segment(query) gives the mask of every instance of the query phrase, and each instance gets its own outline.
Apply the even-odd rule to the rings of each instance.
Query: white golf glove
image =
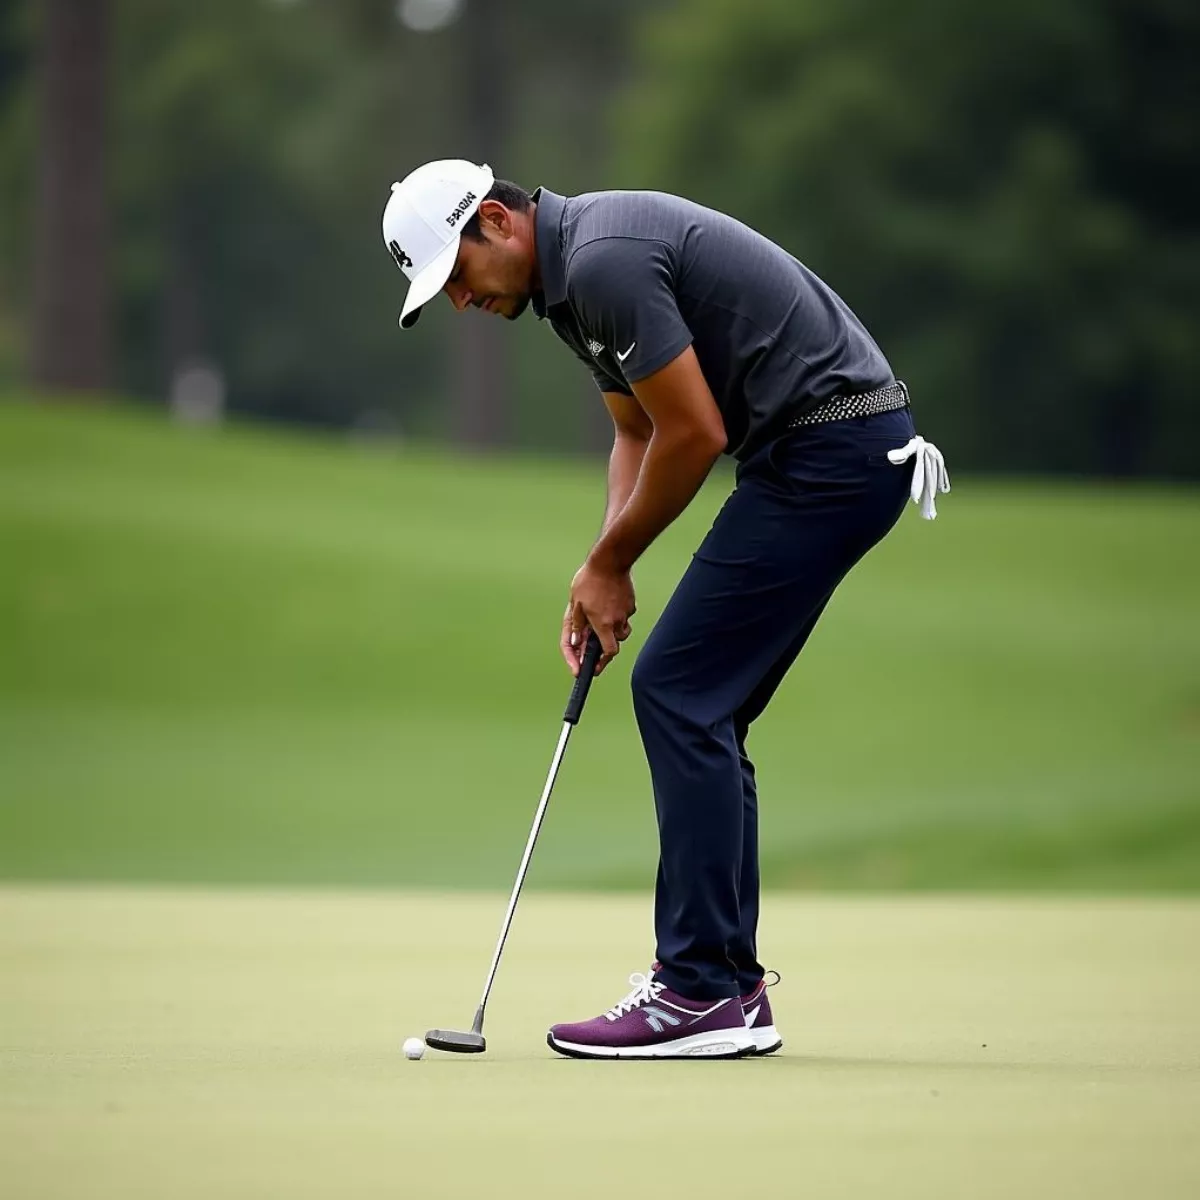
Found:
[[[898,465],[915,458],[911,488],[911,498],[914,503],[920,505],[922,518],[929,520],[936,519],[935,496],[937,492],[946,493],[950,492],[950,483],[943,456],[936,446],[917,435],[905,447],[887,452],[889,461]]]

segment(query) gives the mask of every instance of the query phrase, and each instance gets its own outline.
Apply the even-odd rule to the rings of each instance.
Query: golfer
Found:
[[[909,495],[933,518],[935,492],[950,488],[941,454],[914,434],[908,392],[873,339],[840,297],[792,255],[737,220],[673,195],[651,192],[599,192],[567,198],[542,187],[530,194],[468,160],[428,162],[393,186],[382,217],[384,243],[410,283],[399,323],[411,328],[425,303],[444,291],[458,311],[474,308],[515,321],[529,306],[590,370],[615,425],[603,530],[572,580],[559,645],[569,668],[576,674],[589,630],[602,642],[601,670],[630,635],[636,600],[631,570],[648,547],[686,508],[722,453],[737,460],[736,484],[642,648],[632,672],[633,705],[652,779],[660,839],[655,905],[656,960],[623,1000],[594,1019],[552,1027],[548,1044],[563,1054],[584,1057],[736,1057],[779,1049],[756,943],[759,893],[756,783],[746,740],[846,573],[894,526]]]

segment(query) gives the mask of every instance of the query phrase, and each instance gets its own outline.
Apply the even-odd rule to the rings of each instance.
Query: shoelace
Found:
[[[616,1005],[604,1014],[605,1018],[611,1022],[617,1020],[626,1013],[658,997],[665,988],[665,984],[655,981],[652,977],[636,971],[629,978],[629,983],[633,985],[633,990]]]
[[[949,493],[950,483],[943,456],[936,446],[917,435],[902,448],[888,452],[888,460],[898,465],[915,458],[910,494],[913,502],[921,507],[921,516],[929,521],[936,518],[935,496],[936,492]]]

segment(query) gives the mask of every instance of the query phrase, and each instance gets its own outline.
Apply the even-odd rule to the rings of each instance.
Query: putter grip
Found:
[[[564,721],[573,725],[577,724],[581,716],[602,650],[601,644],[595,632],[589,631],[588,639],[581,665],[564,714]]]

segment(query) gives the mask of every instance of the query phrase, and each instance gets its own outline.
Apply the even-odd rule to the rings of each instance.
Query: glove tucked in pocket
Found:
[[[917,435],[903,447],[888,452],[888,460],[897,466],[915,458],[910,492],[912,501],[920,506],[922,518],[929,520],[936,519],[935,496],[937,492],[946,493],[950,492],[950,483],[943,456],[936,446]]]

